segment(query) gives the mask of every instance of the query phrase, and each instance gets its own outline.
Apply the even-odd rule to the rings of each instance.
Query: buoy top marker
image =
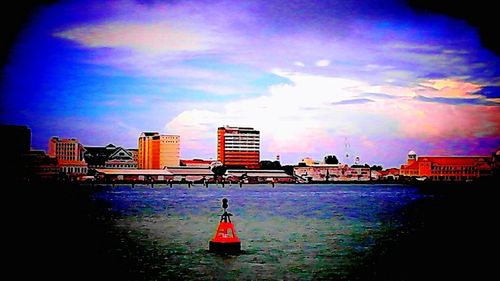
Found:
[[[221,219],[220,222],[231,222],[230,216],[232,216],[232,214],[227,212],[228,204],[228,199],[224,198],[222,200],[222,208],[224,209],[224,213],[221,215]]]

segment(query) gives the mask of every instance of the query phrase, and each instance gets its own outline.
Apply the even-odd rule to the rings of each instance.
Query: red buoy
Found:
[[[221,216],[220,222],[214,237],[209,243],[209,251],[217,253],[240,253],[241,249],[241,244],[240,240],[237,236],[234,226],[230,219],[231,214],[226,211],[226,209],[228,206],[227,201],[229,201],[226,198],[222,199],[224,212]]]

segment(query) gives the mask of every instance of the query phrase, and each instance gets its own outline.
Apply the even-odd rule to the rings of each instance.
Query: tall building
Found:
[[[59,166],[62,172],[72,175],[76,175],[80,174],[82,175],[87,173],[88,168],[87,164],[84,160],[84,154],[85,150],[82,144],[80,144],[78,140],[74,138],[64,138],[52,137],[49,141],[48,148],[48,152],[49,156],[56,158]]]
[[[137,164],[139,169],[162,169],[167,166],[179,166],[180,152],[180,136],[176,135],[161,135],[157,132],[142,132],[139,138],[138,145],[138,159]]]
[[[490,176],[492,172],[492,162],[491,157],[487,156],[423,156],[417,157],[417,154],[413,151],[408,152],[407,164],[401,165],[400,174],[402,176],[419,178],[424,177],[430,180],[437,181],[462,181],[473,180],[481,177]]]
[[[260,154],[260,132],[248,127],[234,127],[227,126],[223,127],[219,127],[217,135],[218,139],[217,146],[217,160],[221,161],[225,166],[232,167],[259,168]]]
[[[4,137],[3,142],[6,148],[9,148],[4,152],[10,155],[19,155],[27,153],[31,150],[31,131],[28,126],[8,125],[1,125],[1,132]]]
[[[153,167],[159,167],[159,133],[155,132],[143,132],[140,136],[138,142],[138,158],[137,167],[140,169],[153,169]]]
[[[8,176],[17,180],[23,178],[27,175],[26,163],[27,159],[25,157],[26,154],[30,153],[31,145],[31,131],[27,126],[9,125],[0,125],[0,131],[2,136],[3,152],[2,163],[3,161],[3,173]]]
[[[160,168],[163,168],[167,166],[180,166],[180,135],[160,135]]]

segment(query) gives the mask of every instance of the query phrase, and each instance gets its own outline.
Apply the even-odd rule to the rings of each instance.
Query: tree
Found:
[[[371,170],[380,171],[384,170],[382,169],[384,168],[380,165],[373,165],[371,168]]]
[[[223,165],[220,165],[212,167],[212,171],[214,174],[214,179],[217,180],[218,178],[223,176],[227,170],[227,167]]]
[[[338,164],[339,162],[336,156],[334,155],[328,155],[324,157],[324,163],[327,164]]]
[[[282,168],[280,162],[278,161],[277,161],[264,160],[260,161],[260,169],[265,170],[278,170]]]
[[[286,166],[282,166],[282,167],[286,174],[293,176],[294,174],[294,167],[296,166],[290,165],[284,165]]]

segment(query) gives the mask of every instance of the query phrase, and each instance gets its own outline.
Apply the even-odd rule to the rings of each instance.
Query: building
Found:
[[[21,155],[30,151],[31,149],[31,130],[27,126],[9,125],[2,125],[1,128],[3,139],[2,141],[6,148],[6,152],[10,155]]]
[[[146,182],[151,183],[151,182],[158,183],[181,182],[210,182],[214,181],[214,175],[210,168],[192,167],[181,167],[177,166],[175,167],[170,167],[163,169],[96,169],[96,177],[99,182],[133,182],[142,183]]]
[[[178,166],[180,157],[180,136],[176,135],[161,135],[157,132],[144,132],[139,136],[138,147],[138,156],[137,167],[140,169],[162,169],[167,166]]]
[[[50,180],[54,180],[58,178],[60,170],[57,159],[49,156],[44,151],[38,150],[31,150],[31,131],[27,126],[7,125],[2,125],[1,130],[6,145],[4,162],[6,163],[5,175],[9,177],[9,179],[27,181]]]
[[[193,159],[191,160],[185,159],[181,159],[180,162],[180,166],[190,167],[194,167],[207,168],[211,167],[211,166],[214,161],[214,160]]]
[[[210,182],[214,181],[214,174],[209,167],[181,166],[179,167],[168,167],[167,169],[173,176],[172,180],[178,182],[196,182],[200,183],[205,182]]]
[[[371,177],[371,172],[370,167],[361,165],[354,165],[350,166],[345,164],[312,164],[308,166],[302,165],[294,167],[294,175],[298,180],[300,182],[316,182],[339,181],[370,181]]]
[[[417,154],[413,151],[408,152],[407,164],[401,165],[400,176],[412,178],[433,180],[434,181],[468,181],[477,179],[481,177],[490,176],[492,172],[491,156],[423,156],[417,157]]]
[[[53,137],[49,140],[48,151],[49,156],[56,157],[60,161],[64,160],[65,161],[83,161],[84,157],[83,158],[84,149],[77,139],[73,138],[63,138],[61,139],[57,137]]]
[[[96,169],[96,178],[98,182],[139,182],[155,182],[159,183],[168,181],[173,179],[173,176],[171,172],[165,169]]]
[[[140,169],[152,169],[156,168],[157,170],[160,166],[159,159],[159,133],[153,132],[143,132],[140,136],[138,142],[138,158],[137,167]]]
[[[99,146],[93,147],[87,146],[83,148],[85,149],[84,156],[85,161],[88,165],[89,169],[103,168],[112,169],[133,169],[137,168],[137,161],[134,156],[134,151],[110,144],[106,145],[108,146],[103,147]]]
[[[132,156],[132,161],[134,161],[137,165],[138,161],[138,149],[136,148],[127,148],[129,149],[125,149],[130,152]]]
[[[258,183],[267,183],[274,182],[287,183],[291,183],[295,182],[295,177],[286,174],[284,170],[265,170],[243,169],[230,169],[225,172],[224,177],[225,181],[233,182]]]
[[[88,170],[87,164],[84,160],[84,148],[82,144],[80,144],[78,140],[74,138],[63,138],[53,137],[49,140],[49,144],[48,146],[49,150],[48,152],[49,156],[56,158],[61,172],[71,176],[78,176],[87,174]]]
[[[388,168],[390,169],[386,169],[379,172],[379,179],[384,180],[389,180],[387,181],[395,180],[399,180],[400,173],[400,169],[396,168]],[[373,177],[373,172],[375,171],[372,171],[372,175]]]
[[[24,170],[27,176],[31,180],[54,180],[58,178],[61,170],[57,160],[55,157],[51,157],[41,150],[33,150],[23,155],[25,162]]]
[[[2,140],[4,150],[3,155],[4,171],[5,175],[9,175],[13,178],[18,179],[26,178],[25,163],[25,154],[30,152],[31,146],[31,130],[27,126],[9,125],[0,125],[1,130]]]
[[[500,177],[500,150],[498,150],[494,153],[492,153],[492,173],[495,178],[498,177]]]
[[[160,168],[163,168],[167,166],[179,166],[180,154],[180,135],[160,135]]]
[[[319,161],[315,161],[313,158],[309,157],[306,157],[300,161],[299,164],[299,165],[304,166],[302,165],[309,166],[320,164],[320,162]]]
[[[259,168],[260,156],[260,132],[248,127],[234,127],[227,126],[223,127],[219,127],[217,134],[217,160],[221,161],[226,167],[240,167],[252,169],[255,168]]]

